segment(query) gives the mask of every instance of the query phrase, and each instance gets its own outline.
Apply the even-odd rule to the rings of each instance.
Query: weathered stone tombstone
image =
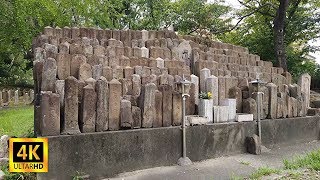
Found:
[[[56,60],[52,58],[49,58],[44,61],[44,62],[42,74],[42,78],[41,89],[43,91],[54,91],[54,87],[56,79],[57,73],[57,69]]]
[[[173,107],[172,114],[172,121],[173,119],[172,125],[174,126],[181,125],[182,121],[182,97],[180,93],[175,91],[173,92],[172,109]]]
[[[80,131],[78,123],[78,96],[78,82],[76,78],[72,76],[70,76],[65,80],[64,105],[64,119],[62,122],[62,134],[76,134],[80,133]]]
[[[120,112],[121,104],[120,106],[121,100],[121,91],[122,87],[120,82],[118,80],[114,79],[109,82],[108,104],[109,110],[109,124],[108,126],[109,130],[119,130],[120,126]],[[112,101],[112,105],[110,104]]]
[[[228,108],[228,114],[227,112],[228,116],[227,114],[228,118],[228,121],[231,122],[235,121],[236,117],[236,99],[223,99],[220,103],[221,106],[227,106]],[[223,113],[222,115],[224,115]]]
[[[142,91],[140,97],[140,105],[142,112],[142,127],[146,128],[150,127],[148,128],[152,127],[153,123],[153,122],[155,119],[156,112],[155,107],[155,97],[156,85],[153,83],[147,83],[142,89]]]
[[[218,78],[216,76],[212,75],[206,78],[206,92],[211,92],[212,96],[213,106],[217,106],[218,104],[219,99],[218,92],[219,83],[218,82]]]
[[[23,97],[25,106],[26,105],[30,103],[30,98],[28,92],[24,92]]]
[[[108,92],[108,84],[106,78],[102,77],[99,77],[101,78],[97,80],[96,84],[97,102],[96,114],[95,131],[98,132],[108,130],[108,117],[109,119],[108,112],[109,108],[108,107],[108,96],[107,98]]]
[[[213,122],[213,101],[212,101],[208,99],[201,99],[199,100],[198,109],[198,113],[200,116],[207,117],[209,120],[209,122]]]
[[[19,90],[15,90],[14,93],[14,105],[18,105],[19,103]]]
[[[310,108],[310,90],[311,80],[311,76],[309,74],[305,73],[300,76],[298,80],[298,84],[301,88],[301,92],[304,92],[306,97],[305,101],[307,109],[309,106]]]
[[[41,111],[40,128],[40,132],[41,136],[50,136],[59,135],[60,133],[60,104],[59,95],[51,92],[52,91],[42,91],[41,94],[41,98],[40,103]]]
[[[121,102],[120,107],[121,105],[121,127],[124,128],[128,128],[132,129],[133,127],[133,119],[132,112],[131,108],[132,110],[131,102],[127,100],[122,99]]]
[[[160,85],[158,89],[159,89],[160,92],[162,92],[162,105],[163,123],[162,123],[164,127],[171,126],[172,124],[172,108],[173,110],[172,101],[172,96],[173,90],[172,86],[168,85]]]

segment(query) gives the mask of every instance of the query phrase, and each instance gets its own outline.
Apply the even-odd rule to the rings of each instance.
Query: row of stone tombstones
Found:
[[[0,91],[0,107],[7,106],[9,106],[9,104],[12,104],[16,106],[22,103],[26,105],[32,103],[34,99],[34,92],[31,88],[29,91],[23,91],[19,92],[19,90],[10,90],[12,89],[7,90],[3,89],[4,90]]]
[[[122,85],[116,78],[108,82],[102,75],[98,80],[89,79],[85,82],[80,81],[71,76],[64,80],[57,80],[55,84],[55,91],[41,91],[37,96],[35,104],[35,129],[37,134],[44,136],[49,136],[63,134],[72,134],[104,131],[109,130],[118,130],[121,128],[137,128],[141,127],[145,128],[177,125],[181,125],[182,113],[182,99],[181,95],[168,79],[163,81],[159,86],[152,82],[141,85],[141,81],[139,75],[133,74],[133,81],[140,81],[134,84],[133,90],[135,95],[128,95],[122,94]],[[191,84],[190,97],[187,102],[187,114],[195,114],[195,85]]]

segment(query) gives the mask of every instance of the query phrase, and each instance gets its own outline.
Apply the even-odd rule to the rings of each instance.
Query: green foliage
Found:
[[[307,55],[315,50],[316,48],[309,45],[308,42],[318,36],[319,32],[319,18],[320,14],[316,12],[319,7],[319,2],[314,0],[308,1],[300,1],[294,0],[290,1],[287,13],[287,17],[285,27],[285,39],[287,59],[289,72],[290,72],[295,76],[301,75],[299,74],[306,72],[313,75],[316,68],[315,62],[309,60]],[[237,14],[242,17],[248,15],[236,30],[230,32],[219,36],[220,40],[227,42],[247,47],[251,53],[258,54],[262,60],[272,61],[276,65],[276,57],[274,51],[274,47],[273,20],[276,15],[276,11],[279,5],[279,1],[269,0],[263,0],[253,1],[245,0],[244,3],[247,6]],[[263,8],[256,10],[258,6],[263,6]]]
[[[0,0],[0,85],[32,85],[32,54],[31,49],[32,39],[41,32],[47,26],[58,27],[70,26],[80,26],[121,29],[125,28],[136,29],[147,29],[147,30],[164,28],[172,25],[178,29],[180,33],[189,34],[193,32],[198,33],[201,31],[215,32],[225,27],[230,20],[225,18],[224,15],[229,12],[230,8],[221,4],[219,0],[212,3],[208,3],[204,0],[179,0],[175,1],[165,0],[134,0],[130,1],[120,0],[84,0],[80,1],[76,0],[57,0],[53,1],[41,0],[14,0],[8,1],[4,0]]]
[[[285,169],[294,169],[303,168],[307,168],[318,171],[320,170],[320,150],[316,150],[318,151],[314,151],[307,154],[306,156],[293,158],[294,159],[290,160],[285,159],[283,162],[285,166]]]
[[[217,3],[208,3],[203,0],[179,0],[173,3],[175,13],[173,22],[175,29],[179,32],[183,34],[189,34],[193,33],[195,34],[204,35],[209,32],[214,33],[222,32],[227,29],[231,19],[226,17],[225,15],[230,12],[231,8],[220,3],[222,1],[214,1]]]
[[[278,174],[282,171],[279,170],[266,167],[259,167],[261,168],[257,168],[259,169],[248,177],[251,179],[261,179],[261,177],[266,176],[273,174]]]
[[[0,168],[5,174],[5,180],[19,180],[17,179],[26,180],[34,180],[38,179],[36,177],[36,173],[10,173],[8,169],[9,169],[8,165],[4,166],[1,166]]]

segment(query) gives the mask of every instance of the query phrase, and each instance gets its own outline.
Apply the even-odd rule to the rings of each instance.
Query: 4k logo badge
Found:
[[[9,171],[12,172],[48,172],[48,139],[46,138],[10,138],[9,143]]]

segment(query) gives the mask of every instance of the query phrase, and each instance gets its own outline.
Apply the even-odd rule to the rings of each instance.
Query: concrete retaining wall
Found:
[[[38,178],[47,180],[54,179],[70,179],[76,175],[76,171],[86,174],[89,174],[91,179],[98,179],[102,177],[111,177],[124,172],[159,166],[175,165],[181,154],[181,131],[179,127],[169,127],[167,128],[156,128],[108,132],[75,135],[71,136],[65,136],[49,137],[49,172],[38,174]],[[230,123],[188,127],[187,132],[187,155],[193,161],[197,161],[227,155],[242,153],[246,152],[245,143],[245,137],[255,133],[256,122],[245,122],[243,123]],[[270,147],[278,144],[304,142],[319,139],[319,117],[305,117],[301,118],[297,118],[273,120],[262,120],[262,142],[265,146]]]

